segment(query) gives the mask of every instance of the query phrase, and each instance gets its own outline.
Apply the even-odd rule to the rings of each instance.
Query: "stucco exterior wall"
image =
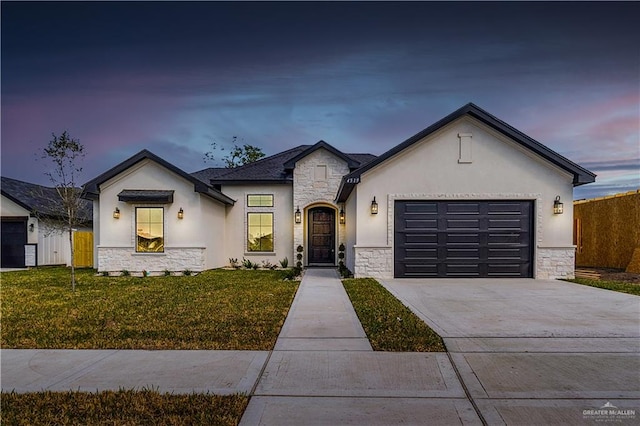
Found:
[[[100,186],[100,202],[93,205],[98,209],[101,220],[93,226],[99,229],[96,241],[98,265],[100,271],[118,271],[124,269],[131,271],[161,271],[165,270],[178,271],[186,269],[197,271],[224,265],[223,256],[215,251],[215,239],[221,237],[220,231],[225,225],[224,220],[225,208],[223,204],[214,201],[203,200],[203,196],[195,191],[192,183],[150,160],[144,160]],[[135,248],[136,231],[135,214],[135,207],[164,207],[164,253],[136,253]],[[175,190],[172,204],[152,204],[119,202],[118,195],[123,189],[160,190]],[[120,211],[120,219],[113,218],[113,211],[117,206]],[[178,219],[177,215],[180,208],[184,209],[184,219]],[[215,253],[208,253],[209,246]]]
[[[279,261],[287,257],[290,265],[294,264],[294,255],[292,247],[294,215],[294,208],[292,202],[292,186],[285,184],[271,184],[269,185],[228,185],[222,187],[222,192],[235,201],[234,206],[228,206],[226,210],[226,233],[224,241],[225,253],[225,263],[230,258],[235,258],[241,261],[243,257],[259,264],[265,261],[278,265]],[[272,212],[274,216],[274,249],[273,253],[261,252],[248,252],[247,247],[247,216],[248,212]],[[272,194],[274,198],[274,207],[247,207],[247,197],[251,194]]]
[[[394,204],[395,200],[406,199],[442,200],[471,199],[511,199],[534,200],[534,230],[534,278],[573,276],[573,266],[567,259],[568,253],[573,253],[572,236],[572,176],[538,157],[470,117],[462,117],[363,175],[355,193],[357,199],[356,264],[360,262],[358,251],[363,248],[363,256],[373,250],[390,254],[392,261]],[[373,271],[360,267],[358,276],[393,277],[393,270]],[[470,151],[466,151],[465,161],[461,163],[461,135],[472,135]],[[553,215],[553,201],[558,194],[564,202],[564,215]],[[379,204],[379,215],[370,214],[370,205],[374,195]]]
[[[313,207],[320,206],[328,206],[334,208],[336,213],[336,243],[335,252],[338,253],[338,245],[346,240],[347,225],[340,225],[338,214],[341,208],[334,202],[342,177],[350,172],[346,162],[323,148],[320,148],[298,161],[293,172],[294,181],[293,188],[293,209],[300,208],[303,219],[301,224],[294,224],[293,241],[293,251],[299,245],[304,246],[304,264],[307,264],[308,209]],[[318,171],[320,167],[325,167],[326,173],[323,177]]]
[[[356,243],[356,228],[357,218],[356,214],[357,208],[357,196],[353,196],[349,198],[345,204],[346,221],[345,254],[345,264],[348,269],[355,274],[355,251],[354,247]],[[354,191],[354,194],[357,190],[357,186]]]

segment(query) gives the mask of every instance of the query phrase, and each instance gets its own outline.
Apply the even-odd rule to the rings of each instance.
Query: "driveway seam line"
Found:
[[[265,371],[267,365],[270,360],[273,350],[270,350],[268,354],[266,359],[259,373],[255,382],[251,389],[249,394],[249,398],[253,397],[260,381],[261,381],[263,375]]]
[[[456,375],[467,398],[474,409],[477,415],[484,426],[489,426],[478,406],[473,398],[470,393],[456,365],[451,355],[447,349],[447,356],[454,370]]]

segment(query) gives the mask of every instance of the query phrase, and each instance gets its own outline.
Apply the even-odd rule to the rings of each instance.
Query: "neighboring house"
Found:
[[[146,149],[87,183],[84,197],[93,200],[97,266],[100,271],[202,270],[226,265],[229,258],[275,263],[286,256],[293,265],[297,246],[303,246],[303,265],[336,265],[339,244],[346,244],[346,265],[359,277],[524,277],[547,278],[573,277],[575,248],[572,243],[572,187],[595,181],[595,175],[551,150],[474,105],[470,103],[381,155],[343,153],[322,140],[313,146],[299,146],[235,169],[210,168],[189,175]],[[564,214],[554,214],[555,201],[564,201]]]
[[[55,220],[58,214],[53,205],[59,197],[55,189],[2,176],[0,185],[1,195],[0,213],[1,217],[1,268],[21,268],[27,266],[60,265],[70,265],[70,254],[68,234],[63,234],[48,229],[41,219]],[[87,267],[93,266],[92,217],[92,203],[83,200],[81,216],[86,218],[86,225],[78,228],[74,235],[74,244],[76,248],[76,266]]]
[[[577,247],[576,256],[576,265],[586,267],[599,267],[625,269],[632,259],[634,250],[640,249],[640,189],[634,191],[603,197],[585,200],[574,201],[574,241]]]

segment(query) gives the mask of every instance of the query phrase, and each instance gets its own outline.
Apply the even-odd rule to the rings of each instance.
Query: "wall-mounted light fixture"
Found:
[[[183,219],[184,217],[184,211],[182,207],[179,210],[177,215],[178,219]]]
[[[113,218],[118,219],[120,218],[120,211],[118,207],[116,207],[113,213]]]
[[[302,215],[300,210],[298,206],[295,212],[295,222],[296,224],[300,224],[302,220]]]
[[[563,204],[560,200],[560,196],[558,194],[555,199],[553,209],[554,214],[563,214]]]
[[[29,232],[34,232],[35,225],[32,223],[30,224],[29,225]]]
[[[345,224],[346,220],[344,208],[341,208],[340,212],[339,213],[339,223],[341,224]]]
[[[371,203],[371,214],[378,214],[378,203],[376,202],[376,198],[375,195]]]

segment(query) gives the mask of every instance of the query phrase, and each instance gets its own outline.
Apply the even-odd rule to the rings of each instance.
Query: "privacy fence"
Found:
[[[576,266],[626,269],[634,256],[634,250],[637,250],[636,258],[640,253],[640,190],[599,198],[574,201],[574,243],[576,247]]]

